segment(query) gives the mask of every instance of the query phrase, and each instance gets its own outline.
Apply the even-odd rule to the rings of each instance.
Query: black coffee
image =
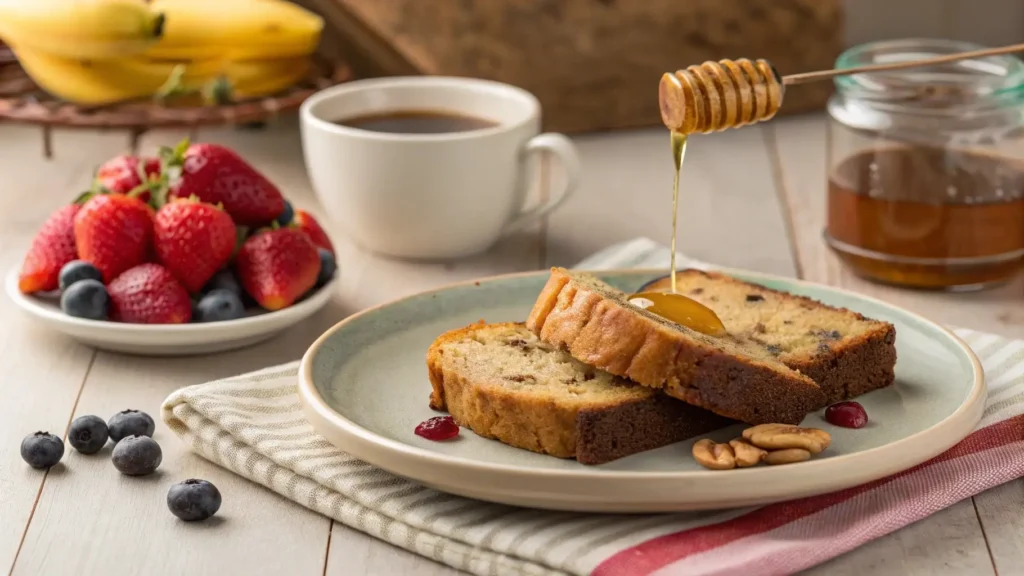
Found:
[[[443,112],[410,110],[371,114],[338,120],[334,122],[340,125],[369,131],[390,133],[409,134],[432,134],[462,132],[482,129],[497,126],[496,122],[475,117]]]

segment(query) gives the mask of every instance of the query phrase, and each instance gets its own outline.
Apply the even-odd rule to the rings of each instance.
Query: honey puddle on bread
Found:
[[[670,250],[670,267],[669,272],[671,287],[669,293],[661,292],[642,292],[630,296],[630,303],[671,321],[699,332],[714,336],[724,336],[726,332],[723,324],[714,311],[691,298],[678,294],[675,275],[676,267],[676,248],[679,187],[681,170],[687,145],[687,135],[674,130],[671,133],[671,148],[675,169],[672,199],[672,228]]]

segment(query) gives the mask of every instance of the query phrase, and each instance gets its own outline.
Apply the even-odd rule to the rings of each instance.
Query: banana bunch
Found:
[[[144,98],[198,95],[219,102],[261,97],[281,92],[300,81],[307,74],[323,28],[323,19],[286,0],[0,0],[0,38],[12,48],[26,72],[40,87],[56,97],[81,105],[101,105]]]

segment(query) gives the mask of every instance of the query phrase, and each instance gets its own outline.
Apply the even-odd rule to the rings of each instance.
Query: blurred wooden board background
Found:
[[[419,74],[465,76],[493,79],[520,86],[534,93],[542,101],[546,129],[570,132],[658,125],[657,82],[663,73],[707,60],[744,57],[769,59],[781,74],[831,67],[845,45],[842,0],[491,0],[299,0],[326,17],[334,41],[360,76]],[[787,92],[782,114],[821,108],[831,91],[830,82],[795,87]]]

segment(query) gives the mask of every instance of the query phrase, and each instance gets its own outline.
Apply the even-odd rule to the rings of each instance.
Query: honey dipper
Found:
[[[666,127],[681,134],[708,133],[770,120],[781,107],[786,86],[833,78],[837,76],[921,67],[967,59],[1024,51],[1024,43],[1002,47],[971,51],[918,60],[810,72],[781,76],[768,61],[761,59],[751,61],[747,59],[711,61],[662,75],[659,87],[659,103],[662,120]]]

